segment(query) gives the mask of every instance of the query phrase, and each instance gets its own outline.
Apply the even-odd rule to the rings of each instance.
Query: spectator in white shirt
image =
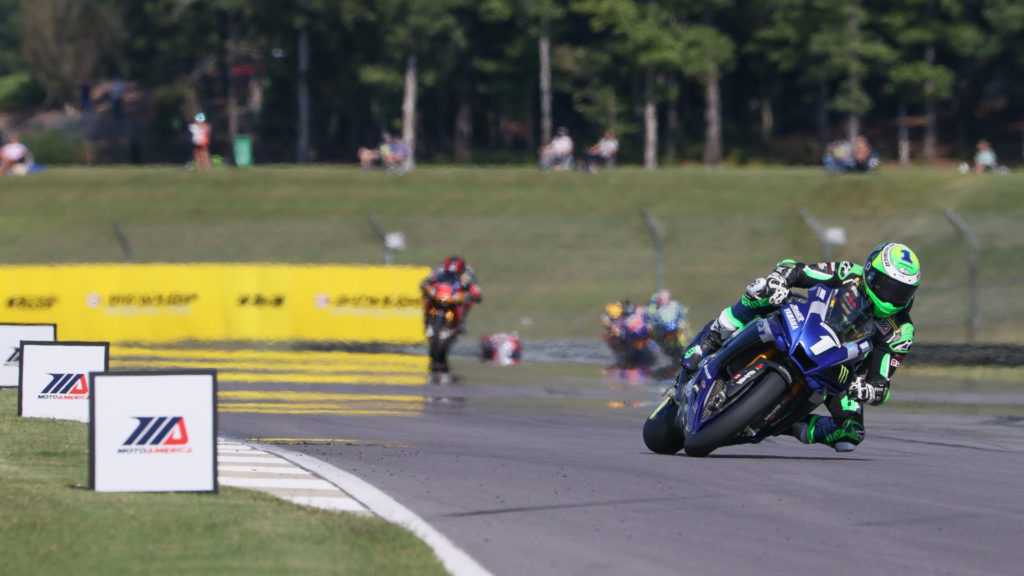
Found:
[[[573,166],[573,149],[574,145],[567,128],[561,127],[557,130],[556,135],[548,145],[540,147],[540,168],[545,171],[553,169],[556,170],[571,170]]]
[[[619,147],[619,143],[615,136],[613,131],[609,129],[605,132],[603,137],[595,144],[586,150],[584,158],[584,171],[593,173],[596,172],[599,166],[603,166],[607,168],[614,166],[615,160]]]
[[[12,135],[8,143],[0,148],[0,162],[2,165],[3,173],[22,175],[28,172],[29,165],[31,164],[31,155],[27,147],[21,143],[17,135]]]

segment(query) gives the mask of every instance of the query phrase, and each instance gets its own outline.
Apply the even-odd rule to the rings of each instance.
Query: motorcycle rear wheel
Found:
[[[684,448],[684,436],[682,431],[676,426],[675,422],[679,406],[672,397],[667,397],[650,416],[644,423],[643,432],[643,438],[646,446],[653,452],[659,454],[675,454]]]
[[[735,403],[728,407],[712,421],[697,432],[687,437],[685,441],[685,451],[688,456],[701,457],[705,456],[741,433],[750,422],[760,415],[768,411],[772,406],[786,391],[787,384],[777,372],[771,372]]]

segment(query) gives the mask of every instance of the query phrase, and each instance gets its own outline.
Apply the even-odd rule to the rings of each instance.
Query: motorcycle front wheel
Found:
[[[685,442],[685,451],[688,456],[703,457],[739,435],[754,419],[770,410],[776,401],[786,392],[787,386],[781,375],[776,372],[769,372],[761,381],[757,383],[741,398],[727,408],[710,422],[695,433],[688,436]]]
[[[429,355],[431,359],[431,372],[448,372],[448,358],[449,350],[454,339],[450,337],[442,339],[436,334],[429,339]]]
[[[643,438],[646,446],[653,452],[659,454],[675,454],[684,448],[684,436],[682,431],[676,426],[675,422],[679,406],[672,397],[668,396],[655,410],[644,423],[643,432]]]

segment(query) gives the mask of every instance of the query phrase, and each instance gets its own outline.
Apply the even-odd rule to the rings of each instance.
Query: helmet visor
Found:
[[[866,272],[867,285],[875,298],[899,308],[904,308],[909,304],[916,291],[916,286],[909,285],[898,281],[873,268],[869,268]]]

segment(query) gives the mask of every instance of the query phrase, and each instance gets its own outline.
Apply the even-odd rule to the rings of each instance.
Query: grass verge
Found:
[[[111,223],[120,222],[137,262],[296,262],[383,263],[383,249],[367,215],[376,214],[388,231],[403,231],[408,248],[394,257],[397,264],[433,265],[454,251],[465,255],[476,269],[484,291],[484,304],[474,308],[469,328],[486,334],[517,329],[525,339],[598,338],[600,312],[606,302],[624,297],[645,302],[656,286],[652,239],[639,210],[644,207],[664,231],[664,284],[691,309],[693,324],[701,325],[738,297],[746,284],[785,257],[814,262],[822,257],[821,245],[798,211],[803,207],[826,227],[843,227],[847,243],[832,248],[831,258],[859,261],[881,240],[905,241],[922,258],[923,278],[914,312],[919,341],[963,341],[969,310],[966,244],[944,213],[951,207],[973,228],[981,245],[979,338],[985,342],[1016,342],[1024,339],[1018,318],[1024,316],[1024,300],[1006,297],[1024,282],[1024,174],[960,176],[955,170],[885,168],[877,173],[830,176],[819,168],[619,169],[597,173],[543,173],[527,168],[421,168],[400,177],[342,167],[224,168],[201,174],[168,167],[55,168],[31,177],[5,180],[0,202],[0,263],[110,262],[124,259]]]
[[[17,390],[0,389],[0,550],[4,574],[67,574],[90,575],[164,573],[182,575],[379,574],[446,574],[430,548],[409,532],[383,520],[302,507],[256,492],[222,487],[219,494],[165,493],[98,493],[88,489],[88,425],[76,422],[17,417]]]

